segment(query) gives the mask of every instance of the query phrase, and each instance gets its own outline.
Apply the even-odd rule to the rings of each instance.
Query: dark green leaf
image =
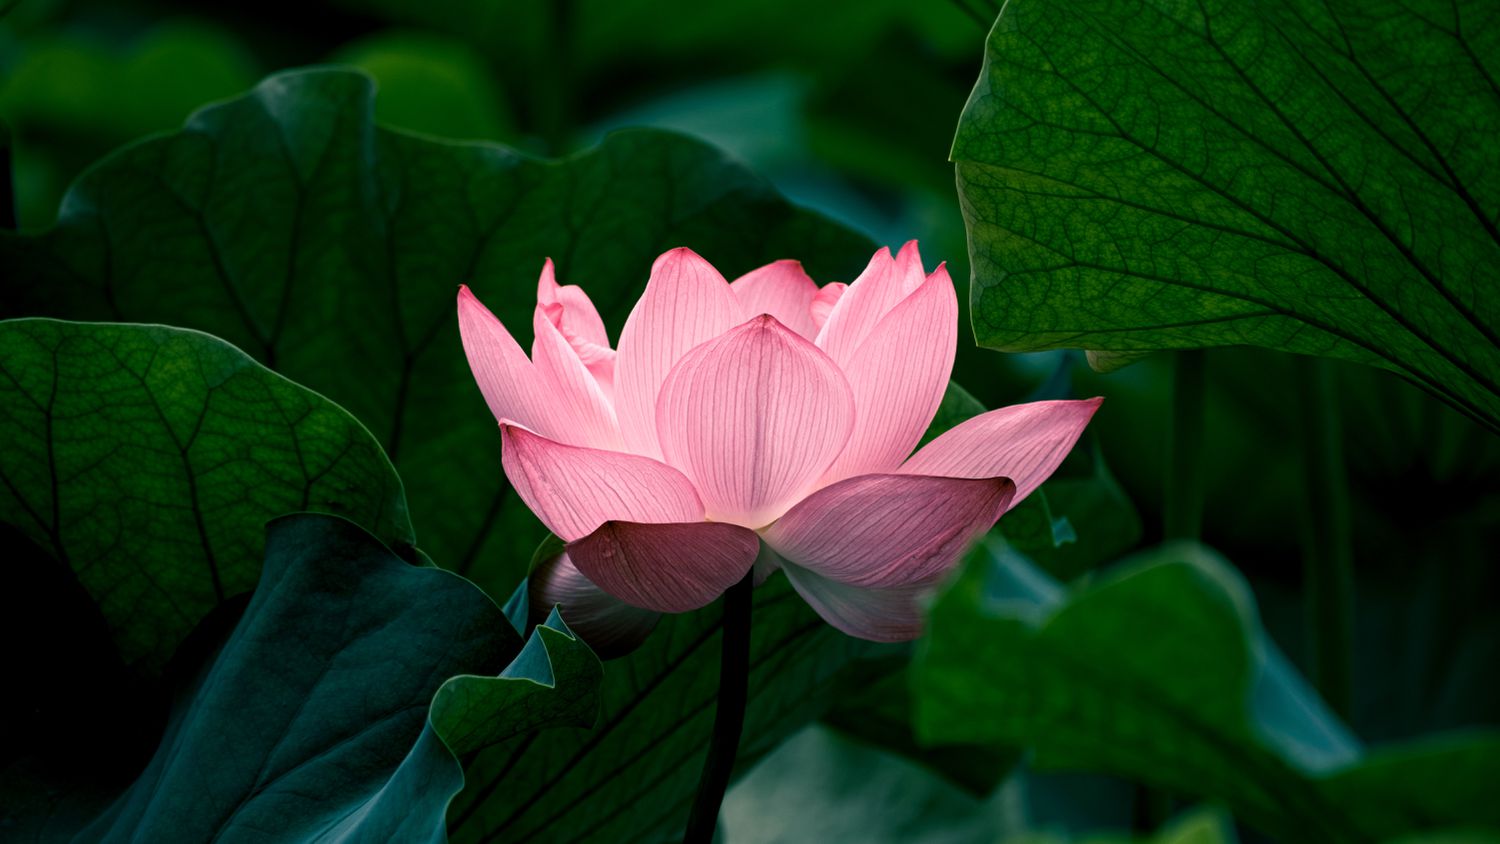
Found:
[[[599,724],[591,731],[548,731],[493,747],[468,768],[469,782],[450,813],[450,831],[457,842],[594,841],[627,842],[679,835],[697,782],[714,715],[720,645],[720,611],[717,605],[695,613],[665,617],[640,650],[608,664],[602,691],[603,707]],[[829,705],[826,690],[854,658],[879,648],[836,632],[814,614],[779,575],[756,590],[747,719],[738,762],[741,772]]]
[[[1493,293],[1499,251],[1500,93],[1494,69],[1500,54],[1500,6],[1481,0],[1416,7],[1401,2],[1356,0],[1129,4],[1098,0],[1017,0],[1007,4],[989,40],[984,70],[962,118],[952,152],[972,245],[975,330],[982,344],[1015,350],[1078,346],[1124,353],[1161,348],[1254,345],[1376,364],[1403,375],[1493,428],[1500,428],[1500,301]]]
[[[259,576],[265,520],[292,510],[317,510],[349,517],[392,544],[409,546],[412,538],[399,478],[368,431],[335,404],[265,369],[228,344],[198,332],[154,326],[80,324],[32,319],[0,322],[0,482],[0,520],[14,524],[73,571],[101,609],[123,658],[150,671],[160,668],[192,627],[222,599],[253,588]]]
[[[177,711],[154,759],[136,783],[81,835],[91,841],[312,840],[322,835],[368,840],[441,841],[444,809],[463,782],[461,768],[428,723],[428,701],[452,674],[495,674],[522,646],[496,605],[471,584],[447,572],[405,564],[355,524],[327,516],[293,515],[270,524],[263,578],[238,627]]]
[[[993,741],[1031,747],[1038,767],[1114,773],[1175,792],[1224,800],[1239,817],[1277,837],[1301,840],[1362,840],[1447,826],[1500,825],[1490,801],[1472,798],[1497,776],[1493,734],[1468,743],[1416,745],[1395,755],[1365,754],[1289,665],[1260,627],[1249,590],[1230,566],[1199,545],[1173,545],[1145,554],[1069,594],[1008,549],[976,554],[962,576],[936,604],[914,671],[918,734],[929,741]],[[1372,800],[1381,802],[1381,813],[1367,811]]]
[[[658,132],[619,132],[594,151],[549,163],[494,145],[445,143],[378,128],[373,124],[370,80],[350,72],[318,70],[273,76],[246,97],[200,111],[184,130],[127,148],[94,167],[72,190],[56,229],[41,235],[0,237],[0,265],[27,284],[11,285],[8,312],[161,322],[202,329],[233,342],[267,365],[338,401],[370,426],[402,473],[426,551],[443,564],[472,575],[496,596],[509,595],[543,531],[503,482],[496,428],[468,371],[456,331],[454,295],[467,282],[528,346],[536,279],[544,256],[555,258],[562,282],[584,284],[612,328],[618,328],[642,288],[655,255],[675,245],[690,245],[730,276],[779,257],[800,257],[818,279],[852,279],[874,249],[868,240],[789,204],[762,181],[718,152],[684,137]]]

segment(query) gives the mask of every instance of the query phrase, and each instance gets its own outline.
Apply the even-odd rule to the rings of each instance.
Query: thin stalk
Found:
[[[1304,605],[1308,635],[1308,659],[1314,685],[1336,714],[1348,721],[1352,704],[1352,665],[1354,601],[1350,509],[1339,414],[1331,368],[1321,359],[1297,360],[1296,380],[1301,418],[1301,446],[1305,496],[1303,529]]]
[[[1165,539],[1196,539],[1200,537],[1203,509],[1203,491],[1202,468],[1204,413],[1205,352],[1201,350],[1177,352],[1174,360],[1172,405],[1167,428],[1168,440],[1163,529]]]
[[[684,844],[709,844],[714,836],[721,804],[732,774],[743,728],[747,697],[751,631],[752,592],[754,575],[753,571],[724,593],[722,644],[719,684],[713,733],[684,836]]]
[[[1163,534],[1165,539],[1197,540],[1201,534],[1203,507],[1203,479],[1202,474],[1204,425],[1205,353],[1202,349],[1177,352],[1173,361],[1171,407],[1168,416],[1164,491]],[[1137,785],[1133,827],[1141,834],[1153,833],[1170,819],[1173,809],[1171,796],[1165,792],[1142,785]]]

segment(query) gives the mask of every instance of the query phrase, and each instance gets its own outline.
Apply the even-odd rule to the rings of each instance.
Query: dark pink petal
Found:
[[[606,521],[673,522],[700,520],[703,516],[703,507],[690,481],[678,471],[658,461],[636,455],[567,445],[545,438],[514,424],[502,423],[503,464],[508,480],[530,508],[553,533],[567,542],[588,535]]]
[[[855,398],[856,423],[847,446],[822,479],[823,484],[866,473],[894,471],[910,455],[938,409],[951,373],[956,351],[958,311],[956,294],[945,267],[939,267],[915,292],[905,298],[880,320],[844,369]]]
[[[886,474],[856,476],[816,491],[788,511],[782,518],[762,531],[763,538],[781,557],[816,574],[845,584],[867,587],[892,587],[931,583],[946,574],[962,557],[970,543],[990,529],[1008,506],[1016,486],[1004,478],[974,479]]]
[[[783,567],[792,586],[825,621],[848,635],[876,642],[898,642],[909,641],[922,635],[923,621],[920,601],[929,587],[915,586],[872,589],[844,584],[822,577],[812,571],[786,563]]]
[[[741,304],[743,312],[748,316],[768,314],[805,338],[812,339],[816,333],[810,306],[819,292],[817,285],[806,273],[799,262],[794,260],[781,260],[756,269],[733,281],[731,286]]]
[[[1050,476],[1071,449],[1102,401],[1102,397],[1086,400],[1064,400],[1033,402],[994,410],[969,419],[931,441],[902,465],[898,471],[904,474],[933,475],[968,478],[1009,477],[1016,483],[1017,491],[1013,503],[1018,503]]]
[[[621,333],[615,370],[615,403],[617,416],[626,445],[633,452],[653,457],[661,456],[655,424],[657,396],[670,370],[690,349],[724,333],[745,320],[738,299],[718,271],[691,250],[679,247],[664,254],[656,260],[646,290],[632,311]]]
[[[680,361],[663,385],[658,402],[657,427],[666,462],[687,474],[698,491],[709,519],[758,528],[776,519],[811,487],[844,447],[853,424],[853,400],[847,383],[835,364],[814,345],[764,314],[693,350]]]
[[[915,240],[904,246],[897,257],[892,258],[887,248],[878,251],[865,270],[840,297],[820,329],[816,342],[841,367],[847,366],[862,343],[883,317],[903,299],[921,285],[925,277]]]
[[[603,591],[580,572],[565,552],[543,561],[534,568],[528,579],[528,600],[529,620],[532,625],[543,623],[555,605],[570,629],[587,643],[601,658],[608,659],[628,654],[641,644],[659,620],[659,613],[628,605]]]
[[[706,606],[753,568],[759,549],[759,539],[753,531],[734,525],[712,522],[655,524],[611,520],[587,536],[567,544],[569,557],[583,574],[608,593],[630,605],[659,612],[685,612]]]

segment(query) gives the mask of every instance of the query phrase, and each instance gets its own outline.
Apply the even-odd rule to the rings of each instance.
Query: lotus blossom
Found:
[[[919,597],[954,566],[968,545],[1053,472],[1080,435],[1100,401],[1042,401],[976,415],[913,452],[938,409],[952,369],[957,339],[957,299],[945,267],[926,275],[914,241],[894,256],[882,248],[854,283],[817,285],[795,260],[776,261],[729,282],[710,263],[684,247],[660,256],[613,349],[599,314],[581,287],[558,285],[550,259],[540,273],[531,357],[465,286],[457,298],[462,341],[476,381],[501,428],[504,471],[517,493],[548,528],[566,543],[566,554],[547,563],[532,583],[533,599],[561,602],[565,619],[586,637],[648,631],[657,614],[704,607],[754,568],[760,578],[780,567],[798,593],[829,623],[853,636],[880,641],[909,640],[921,632]]]

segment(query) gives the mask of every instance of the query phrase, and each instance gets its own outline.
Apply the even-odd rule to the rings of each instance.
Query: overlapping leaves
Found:
[[[1500,7],[1482,0],[1436,3],[1277,0],[1267,3],[1120,3],[1107,0],[1017,0],[1007,3],[989,39],[984,70],[961,120],[953,151],[974,266],[974,324],[981,343],[1010,350],[1087,346],[1119,356],[1150,349],[1247,344],[1354,360],[1396,371],[1493,428],[1500,428],[1500,300],[1494,296],[1500,237],[1500,93],[1494,70],[1500,51]]]

